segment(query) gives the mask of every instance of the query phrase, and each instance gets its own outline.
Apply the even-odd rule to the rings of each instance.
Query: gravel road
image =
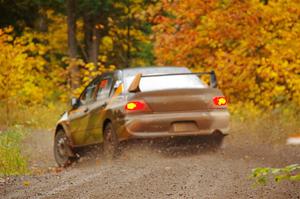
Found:
[[[253,167],[270,166],[277,167],[300,162],[299,147],[286,146],[282,144],[271,145],[251,140],[251,136],[227,136],[224,149],[217,151],[203,148],[195,138],[192,143],[187,141],[181,144],[177,142],[140,140],[123,143],[123,152],[117,160],[103,160],[100,149],[92,147],[82,152],[79,161],[68,168],[63,170],[56,168],[52,155],[52,137],[49,132],[38,131],[31,134],[24,144],[24,154],[28,155],[33,172],[30,176],[13,177],[9,178],[6,183],[0,186],[0,198],[51,198],[55,199],[66,198],[108,198],[153,198],[157,199],[174,198],[215,198],[219,199],[228,198],[300,198],[300,183],[290,182],[270,183],[266,186],[253,186],[253,181],[248,178]]]

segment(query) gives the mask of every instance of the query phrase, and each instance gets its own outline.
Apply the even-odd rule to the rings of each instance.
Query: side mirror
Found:
[[[77,108],[79,105],[79,99],[78,98],[74,98],[74,96],[71,100],[71,104],[72,108]]]
[[[217,88],[218,84],[217,85],[217,80],[216,76],[215,71],[212,70],[210,74],[210,87],[213,88]]]

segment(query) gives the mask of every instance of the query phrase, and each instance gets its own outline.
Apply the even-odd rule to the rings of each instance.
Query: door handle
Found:
[[[84,110],[84,114],[85,113],[89,111],[89,108],[85,108]]]

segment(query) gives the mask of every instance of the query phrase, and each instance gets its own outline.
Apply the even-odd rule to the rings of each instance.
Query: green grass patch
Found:
[[[0,176],[18,175],[25,174],[29,172],[26,158],[22,156],[20,147],[22,139],[23,139],[26,133],[23,131],[21,126],[14,126],[4,131],[0,131]]]
[[[251,178],[254,180],[255,180],[255,184],[260,185],[266,185],[268,180],[268,179],[273,178],[275,182],[279,182],[284,180],[293,181],[300,181],[300,175],[299,171],[300,169],[300,165],[298,164],[292,164],[294,165],[290,165],[283,168],[274,168],[266,167],[256,168],[252,170]]]

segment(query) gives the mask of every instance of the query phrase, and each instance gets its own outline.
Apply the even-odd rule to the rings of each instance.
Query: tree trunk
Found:
[[[83,18],[84,22],[84,35],[85,47],[85,51],[87,55],[86,61],[90,63],[94,63],[95,66],[97,66],[98,62],[99,49],[100,41],[100,32],[99,28],[96,27],[98,20],[99,22],[99,18],[97,15],[85,14]]]
[[[70,79],[71,89],[73,90],[79,87],[80,83],[80,73],[78,63],[77,65],[76,60],[78,56],[77,44],[76,35],[76,0],[66,0],[67,21],[68,29],[68,53],[70,60],[69,70],[70,74]]]
[[[34,26],[35,24],[35,29],[41,32],[46,33],[48,30],[48,21],[49,21],[46,14],[46,10],[42,9],[41,13],[36,20]]]
[[[130,18],[131,13],[131,9],[129,1],[127,3],[128,12],[127,15],[127,60],[126,67],[129,68],[131,64],[131,37],[130,33],[131,23],[131,16]]]
[[[96,27],[96,24],[95,24],[92,31],[93,32],[92,43],[90,54],[90,56],[91,62],[93,62],[97,67],[98,61],[99,50],[100,40],[100,35],[99,31]]]

